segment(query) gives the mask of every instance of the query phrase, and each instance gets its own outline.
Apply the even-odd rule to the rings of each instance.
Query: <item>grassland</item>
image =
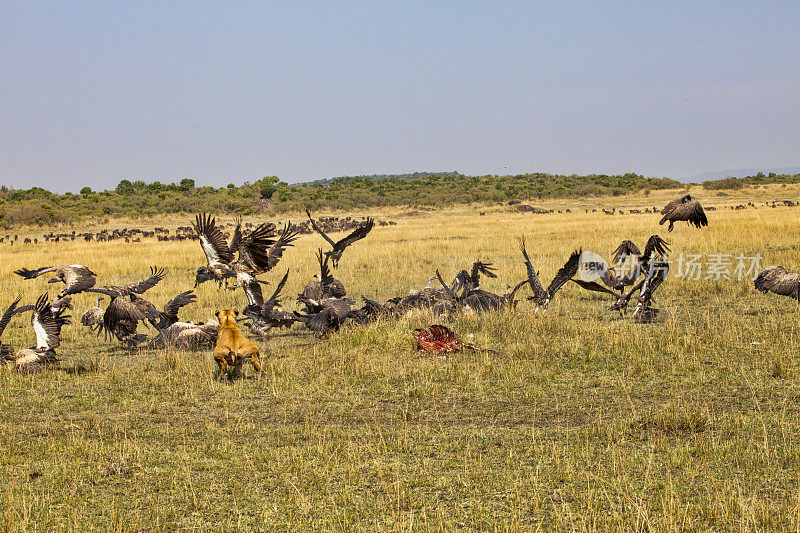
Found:
[[[210,353],[130,352],[96,338],[78,324],[79,313],[95,303],[90,295],[76,296],[75,324],[65,329],[59,366],[34,377],[0,371],[0,527],[4,530],[405,530],[797,530],[800,526],[800,382],[797,302],[755,293],[750,281],[681,280],[670,277],[655,298],[663,314],[659,323],[643,325],[611,315],[604,300],[568,284],[545,312],[534,315],[528,302],[499,315],[463,316],[449,324],[456,332],[501,354],[463,353],[438,363],[417,353],[410,332],[433,319],[424,315],[351,329],[318,340],[297,325],[265,342],[267,375],[230,384],[215,382]],[[800,270],[797,208],[709,211],[710,227],[698,231],[682,223],[669,235],[653,214],[607,216],[599,208],[633,209],[663,205],[675,191],[617,197],[536,202],[542,207],[573,211],[543,215],[514,212],[503,206],[471,205],[409,217],[389,208],[371,213],[399,224],[378,228],[346,252],[337,274],[352,294],[385,299],[422,286],[437,267],[448,277],[477,259],[493,261],[501,277],[484,284],[497,293],[525,276],[517,240],[524,233],[535,265],[548,280],[572,250],[581,246],[606,255],[625,237],[642,244],[652,232],[668,238],[674,254],[762,254],[764,263]],[[101,284],[141,279],[152,263],[168,268],[169,276],[146,295],[158,305],[193,284],[193,270],[204,262],[198,243],[147,243],[71,243],[1,246],[0,303],[4,306],[22,290],[28,301],[48,287],[43,280],[23,281],[10,272],[17,267],[72,263],[91,265]],[[275,283],[288,267],[287,305],[316,270],[313,252],[323,241],[317,236],[303,236],[267,280]],[[706,206],[799,198],[800,188],[793,186],[741,190],[722,197],[701,189],[695,191]],[[199,287],[197,304],[184,310],[186,319],[206,320],[217,307],[244,306],[243,294]],[[23,319],[7,329],[3,342],[29,346],[33,335]],[[187,225],[186,219],[153,219],[152,225]]]

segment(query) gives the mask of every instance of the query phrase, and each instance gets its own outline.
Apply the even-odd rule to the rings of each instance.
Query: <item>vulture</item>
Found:
[[[262,223],[246,236],[242,236],[240,225],[236,228],[230,244],[226,244],[221,230],[216,226],[215,218],[204,213],[197,215],[194,227],[198,235],[207,260],[207,266],[198,268],[196,272],[195,287],[206,281],[215,280],[220,288],[224,282],[227,288],[227,278],[235,277],[240,285],[260,283],[254,278],[257,274],[267,272],[279,262],[284,249],[292,244],[299,237],[299,231],[289,224],[286,225],[276,241],[276,226],[272,223]],[[234,252],[238,252],[238,258],[234,261]]]
[[[660,221],[659,225],[669,222],[668,232],[672,232],[674,222],[685,221],[690,225],[700,228],[708,225],[708,221],[705,213],[702,207],[698,201],[687,194],[670,202],[662,209],[661,214],[664,215]]]
[[[339,329],[349,317],[352,311],[352,306],[355,302],[347,298],[325,298],[319,302],[318,307],[303,314],[294,311],[295,320],[303,323],[317,335],[322,335],[332,330],[334,331]]]
[[[131,347],[147,340],[146,335],[137,333],[138,323],[146,321],[159,331],[163,330],[178,321],[177,314],[180,308],[196,301],[196,296],[190,291],[186,291],[174,297],[166,303],[162,311],[158,311],[154,305],[144,298],[134,293],[118,296],[113,299],[103,314],[103,318],[97,327],[98,336],[102,331],[106,338],[112,336]]]
[[[783,266],[774,265],[766,268],[760,273],[754,281],[755,288],[762,293],[772,292],[782,296],[787,296],[800,301],[800,274],[787,272]]]
[[[499,295],[480,289],[474,289],[466,293],[461,299],[461,305],[471,309],[478,314],[485,312],[496,311],[504,307],[513,307],[516,305],[515,296],[516,292],[523,286],[529,282],[529,280],[524,280],[519,283],[509,292],[503,295]]]
[[[544,288],[539,279],[538,273],[533,267],[525,247],[524,236],[521,241],[521,248],[526,266],[528,278],[528,282],[533,292],[532,300],[536,303],[537,309],[542,308],[547,308],[550,302],[560,288],[577,274],[579,266],[580,255],[583,250],[577,250],[572,253],[562,268],[558,271],[547,289]]]
[[[81,316],[81,325],[89,327],[96,327],[102,322],[103,318],[103,314],[104,310],[100,307],[100,303],[103,299],[103,296],[98,296],[96,306],[89,309],[84,312]]]
[[[322,249],[319,249],[317,256],[320,267],[320,273],[313,279],[307,283],[302,293],[298,295],[297,301],[305,305],[309,311],[318,310],[320,300],[328,298],[344,298],[346,295],[345,287],[341,281],[333,277],[328,266],[329,256],[324,255]]]
[[[524,285],[529,282],[527,279],[520,283],[510,292],[502,296],[487,291],[480,288],[480,274],[482,273],[492,278],[497,277],[490,263],[485,263],[478,261],[473,264],[471,271],[461,270],[456,276],[452,284],[449,288],[440,280],[449,299],[457,306],[468,308],[477,313],[495,311],[507,305],[514,306],[514,297],[517,291]],[[437,270],[437,278],[441,277]]]
[[[454,290],[463,290],[467,292],[480,288],[480,275],[481,273],[491,278],[496,278],[497,276],[494,272],[495,268],[492,267],[492,263],[484,263],[480,261],[476,261],[473,265],[470,273],[465,269],[457,273],[452,286]]]
[[[348,315],[348,320],[360,325],[371,323],[390,314],[391,309],[385,305],[362,296],[364,304],[360,309],[354,310]]]
[[[623,291],[625,287],[633,285],[642,273],[646,274],[649,270],[651,259],[655,253],[662,257],[669,251],[668,243],[656,235],[652,235],[646,243],[644,253],[640,252],[639,248],[630,240],[623,241],[613,253],[612,262],[619,267],[623,267],[628,263],[628,269],[625,275],[617,276],[615,267],[607,267],[599,274],[603,285],[593,281],[588,282],[580,279],[572,279],[573,282],[588,290],[610,294],[619,300],[623,295],[617,291]]]
[[[668,273],[669,265],[668,261],[654,261],[651,266],[643,283],[636,308],[633,314],[634,321],[642,323],[650,322],[654,320],[659,310],[651,306],[654,291],[663,283]]]
[[[164,269],[160,269],[154,266],[150,266],[151,274],[149,277],[134,283],[122,286],[105,286],[86,289],[85,292],[91,292],[106,295],[113,299],[121,296],[125,296],[131,294],[142,294],[159,283],[166,275]]]
[[[175,348],[185,350],[212,350],[216,342],[220,324],[213,320],[210,320],[204,324],[197,324],[190,322],[176,322],[165,329],[161,330],[157,336],[149,340],[147,344],[147,349],[154,349]]]
[[[438,278],[435,275],[428,278],[428,282],[427,286],[419,290],[413,290],[407,295],[390,299],[384,306],[384,312],[396,315],[405,313],[413,309],[433,308],[444,301],[450,301],[450,297],[444,288],[432,288],[431,283]]]
[[[281,299],[281,292],[288,278],[289,268],[286,273],[277,286],[271,297],[265,301],[262,299],[260,291],[247,295],[250,302],[243,312],[243,315],[251,320],[250,331],[266,337],[267,332],[273,327],[291,327],[295,320],[294,314],[287,312],[280,307]]]
[[[306,212],[312,228],[322,236],[332,247],[332,251],[325,252],[326,258],[330,259],[333,268],[337,268],[342,255],[345,249],[353,243],[366,237],[369,232],[374,228],[374,219],[370,217],[362,224],[352,232],[340,240],[335,242],[322,231],[313,219],[307,207]]]
[[[0,318],[0,336],[13,315],[32,310],[31,323],[36,336],[36,346],[19,350],[15,355],[11,356],[7,346],[2,350],[2,362],[12,364],[16,371],[28,374],[40,373],[45,365],[58,361],[55,350],[61,343],[61,329],[64,325],[69,324],[69,316],[64,316],[62,309],[54,313],[51,308],[48,295],[44,294],[37,299],[37,303],[16,307],[20,299],[18,297]]]
[[[66,265],[47,267],[31,270],[24,268],[19,269],[13,272],[27,279],[33,279],[45,273],[54,273],[55,277],[51,278],[47,283],[55,283],[62,282],[66,285],[59,295],[61,297],[72,294],[76,294],[86,290],[94,286],[96,281],[96,274],[83,265],[76,264],[74,265]]]

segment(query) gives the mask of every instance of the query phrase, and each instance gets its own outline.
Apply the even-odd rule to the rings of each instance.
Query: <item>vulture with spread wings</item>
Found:
[[[64,265],[48,267],[44,267],[33,270],[23,268],[13,271],[25,279],[33,279],[45,273],[54,273],[55,277],[51,278],[47,283],[55,283],[62,282],[66,285],[59,295],[61,297],[82,292],[94,286],[96,281],[96,274],[85,266],[77,264],[72,265]]]
[[[65,316],[62,311],[53,312],[47,294],[42,294],[35,303],[18,307],[19,297],[0,318],[0,336],[13,315],[32,310],[31,323],[36,336],[36,346],[19,350],[15,355],[11,356],[7,348],[3,352],[3,362],[13,364],[16,371],[24,373],[39,373],[46,364],[57,362],[55,349],[61,344],[61,329],[64,325],[69,324],[69,316]]]
[[[370,217],[352,232],[340,240],[335,242],[322,231],[313,219],[308,208],[306,212],[313,229],[317,232],[332,246],[332,250],[324,254],[331,260],[332,268],[337,268],[342,255],[344,251],[347,247],[355,242],[364,238],[374,228],[374,219]]]
[[[532,299],[538,308],[547,308],[550,302],[560,288],[577,274],[579,266],[581,250],[577,250],[572,253],[562,268],[558,271],[547,289],[544,288],[539,278],[539,274],[534,268],[526,251],[524,237],[521,240],[521,248],[526,266],[528,278],[528,282],[533,292]]]
[[[708,225],[708,220],[701,204],[689,194],[687,194],[670,202],[662,209],[661,214],[664,215],[660,221],[659,225],[669,222],[668,231],[672,232],[674,222],[685,221],[690,225],[700,228]]]
[[[655,254],[662,257],[669,252],[669,244],[657,235],[652,235],[647,241],[643,254],[631,240],[624,240],[613,253],[612,262],[616,267],[604,265],[604,269],[598,273],[603,284],[592,281],[586,281],[578,279],[572,279],[573,282],[588,290],[610,294],[618,299],[625,295],[615,291],[623,291],[625,287],[633,285],[641,275],[646,274],[649,270],[651,260]],[[627,268],[627,272],[622,275],[616,275],[616,268]]]
[[[106,295],[113,299],[120,296],[125,296],[131,294],[142,294],[159,283],[166,275],[164,269],[153,266],[150,267],[151,274],[149,277],[137,282],[126,285],[117,286],[113,285],[86,289],[85,292],[91,292]]]
[[[215,218],[205,213],[197,215],[194,226],[207,260],[207,266],[198,268],[196,272],[196,286],[205,281],[215,280],[220,288],[230,277],[236,277],[238,282],[246,291],[253,290],[258,283],[255,276],[270,270],[279,262],[285,249],[293,244],[300,232],[290,224],[287,224],[276,240],[276,226],[272,223],[262,223],[246,236],[242,234],[239,222],[229,245],[225,243],[224,235],[216,225]],[[238,252],[238,258],[234,259],[234,252]]]

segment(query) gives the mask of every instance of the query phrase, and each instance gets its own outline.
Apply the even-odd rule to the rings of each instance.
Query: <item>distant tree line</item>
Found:
[[[800,183],[800,174],[782,174],[770,173],[766,175],[760,172],[754,175],[739,178],[733,177],[729,177],[716,180],[710,180],[703,183],[704,188],[710,190],[734,190],[743,188],[747,186],[754,186],[770,184],[785,184]]]
[[[685,184],[666,178],[649,178],[633,173],[619,174],[563,175],[544,173],[532,173],[509,176],[488,175],[468,176],[455,172],[430,173],[421,172],[410,174],[342,177],[289,185],[273,175],[237,186],[231,183],[222,187],[196,186],[194,180],[186,178],[173,183],[149,182],[124,179],[112,190],[94,191],[89,187],[83,187],[79,193],[55,194],[39,187],[23,190],[0,186],[0,227],[6,228],[17,225],[42,225],[70,222],[92,217],[101,220],[118,217],[147,217],[159,214],[209,212],[246,214],[299,212],[306,207],[313,209],[352,210],[383,206],[429,206],[434,207],[472,203],[495,203],[513,200],[538,200],[550,198],[576,198],[592,196],[617,196],[648,190],[684,188]],[[800,183],[800,176],[757,175],[744,178],[730,178],[703,183],[707,189],[734,188],[765,183]]]

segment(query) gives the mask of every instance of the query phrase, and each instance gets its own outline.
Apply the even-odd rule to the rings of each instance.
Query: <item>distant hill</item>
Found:
[[[742,178],[750,176],[754,176],[760,173],[767,175],[771,173],[778,175],[793,175],[800,174],[800,165],[795,167],[775,168],[757,168],[741,169],[717,171],[700,174],[679,180],[687,182],[700,182],[708,180],[720,179],[729,177]]]

